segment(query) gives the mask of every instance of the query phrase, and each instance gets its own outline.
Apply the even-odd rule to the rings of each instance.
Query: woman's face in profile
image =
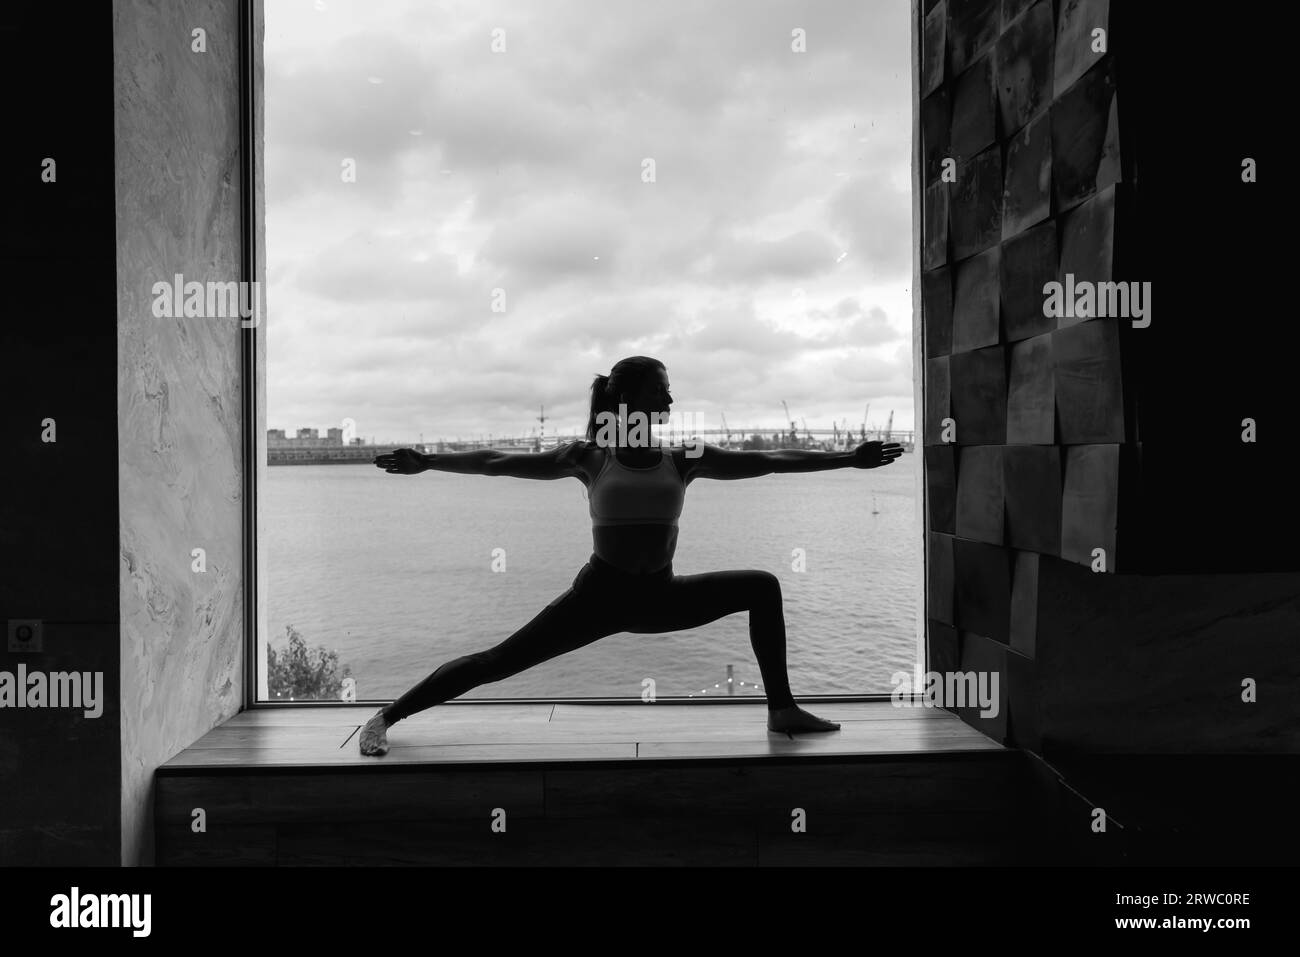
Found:
[[[665,370],[657,370],[655,374],[643,381],[639,390],[625,399],[629,416],[632,412],[641,412],[654,425],[660,424],[661,419],[666,420],[671,408],[672,400],[668,378]],[[659,418],[655,418],[656,414],[661,414]]]

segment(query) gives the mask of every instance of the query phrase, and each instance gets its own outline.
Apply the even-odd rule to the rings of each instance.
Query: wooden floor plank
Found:
[[[703,715],[711,723],[747,722],[752,715],[759,715],[765,722],[766,710],[764,702],[760,699],[752,703],[720,705],[668,704],[661,703],[632,705],[598,705],[556,704],[552,723],[589,721],[598,717],[604,722],[660,721],[665,718],[697,724]],[[897,707],[888,702],[831,702],[805,705],[806,710],[833,721],[844,721],[912,720],[916,722],[958,720],[951,712],[929,707]]]
[[[223,724],[238,727],[280,727],[340,725],[362,725],[379,709],[375,706],[363,706],[338,705],[334,706],[292,707],[262,707],[241,712]],[[481,721],[486,714],[500,720],[547,722],[553,708],[552,704],[472,704],[451,702],[406,720],[414,722],[436,713],[440,721]]]
[[[518,763],[608,760],[626,760],[636,757],[635,745],[631,743],[561,744],[543,747],[535,744],[467,745],[442,745],[407,747],[394,747],[383,757],[365,756],[350,748],[333,748],[187,749],[164,764],[159,770],[210,767],[333,767],[405,764]]]
[[[190,749],[258,749],[290,746],[301,747],[340,748],[359,725],[277,727],[235,727],[227,724],[213,729],[191,745]]]
[[[638,756],[642,759],[721,759],[741,757],[816,755],[821,756],[859,756],[865,754],[939,754],[960,751],[977,751],[998,750],[1000,746],[981,735],[980,741],[956,737],[941,739],[910,736],[881,739],[868,745],[833,739],[827,736],[799,736],[792,740],[773,735],[769,741],[731,741],[724,744],[691,742],[640,742]]]

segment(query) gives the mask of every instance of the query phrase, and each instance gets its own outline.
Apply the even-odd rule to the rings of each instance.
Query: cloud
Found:
[[[365,435],[502,432],[531,426],[539,404],[580,422],[591,375],[627,354],[651,354],[669,362],[678,399],[742,425],[780,422],[773,392],[828,415],[858,414],[874,394],[910,395],[910,29],[906,4],[790,4],[781,0],[666,0],[650,5],[551,0],[544,5],[468,0],[440,3],[333,0],[326,6],[268,4],[266,59],[270,426],[354,417]],[[507,53],[491,52],[492,28],[506,29]],[[340,179],[342,158],[356,159],[356,183]],[[807,53],[790,50],[794,29],[806,31]],[[489,308],[496,287],[506,291],[505,313]],[[655,161],[654,182],[641,178],[645,158]]]
[[[446,297],[462,285],[454,258],[431,248],[433,237],[383,236],[372,230],[353,234],[325,249],[302,264],[297,271],[295,286],[301,292],[339,302],[361,303],[392,301],[427,301]],[[487,302],[485,290],[481,297]]]
[[[480,252],[482,258],[500,269],[503,282],[528,288],[557,282],[576,277],[597,277],[610,274],[618,259],[624,239],[613,211],[584,197],[560,196],[540,199],[495,226]]]
[[[855,267],[863,270],[867,277],[874,279],[902,278],[910,276],[912,257],[911,213],[910,196],[906,190],[898,190],[881,178],[858,176],[846,181],[826,200],[827,220],[847,238],[849,254],[855,258]]]
[[[745,241],[729,240],[721,242],[717,250],[708,254],[703,262],[697,265],[696,278],[747,283],[810,279],[834,270],[838,250],[828,238],[811,230],[802,231],[776,240]]]

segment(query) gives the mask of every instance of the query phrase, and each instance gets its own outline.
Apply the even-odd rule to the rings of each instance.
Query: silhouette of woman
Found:
[[[674,575],[672,565],[686,485],[698,478],[732,480],[783,472],[804,472],[846,467],[873,468],[892,463],[903,451],[897,443],[866,442],[853,451],[831,452],[787,449],[735,451],[712,446],[666,447],[641,424],[661,425],[672,404],[666,368],[657,359],[636,355],[615,363],[609,376],[597,376],[592,386],[586,439],[538,453],[509,453],[492,450],[427,454],[404,448],[375,457],[375,464],[390,474],[413,474],[430,470],[551,480],[573,476],[587,486],[595,551],[566,590],[526,624],[495,647],[449,661],[373,716],[362,729],[359,740],[361,754],[382,755],[388,751],[387,729],[404,718],[461,695],[482,684],[499,681],[615,633],[658,634],[698,627],[740,611],[748,611],[751,645],[759,665],[768,705],[767,729],[787,734],[838,730],[841,725],[814,716],[797,705],[789,687],[786,662],[786,635],[779,578],[764,570],[730,570],[688,575]]]

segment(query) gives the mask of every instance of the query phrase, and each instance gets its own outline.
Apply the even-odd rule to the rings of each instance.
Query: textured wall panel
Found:
[[[925,272],[922,277],[922,298],[926,352],[926,358],[934,358],[948,355],[952,350],[952,318],[953,300],[952,275],[948,266]]]
[[[1055,425],[1056,413],[1052,356],[1053,333],[1017,342],[1008,347],[1010,362],[1008,382],[1006,443],[1011,444],[1036,445],[1050,445],[1057,441]]]
[[[1000,27],[1000,0],[948,0],[949,21],[947,28],[951,71],[954,76],[960,74],[996,41]]]
[[[1002,239],[1006,240],[1047,219],[1051,211],[1051,151],[1050,116],[1044,115],[1025,126],[1007,145],[1006,173],[1003,196]]]
[[[1114,319],[1097,319],[1061,329],[1052,334],[1053,385],[1062,443],[1072,445],[1119,443],[1125,442],[1119,327]]]
[[[949,357],[940,357],[926,361],[925,432],[925,445],[940,444],[944,419],[951,416],[951,402],[950,361]]]
[[[957,456],[956,534],[960,537],[996,545],[1003,545],[1004,519],[1002,446],[972,446],[962,448]]]
[[[996,100],[993,81],[992,56],[985,56],[969,67],[954,83],[953,90],[950,144],[952,154],[959,164],[965,164],[996,141]]]
[[[995,740],[1003,743],[1007,742],[1008,702],[1007,658],[1008,651],[1004,644],[981,634],[962,629],[960,635],[961,671],[974,673],[987,678],[987,684],[979,688],[980,703],[973,703],[968,707],[956,709],[956,713],[965,721]],[[989,698],[988,707],[981,707],[982,697],[986,691]]]
[[[1007,544],[1019,549],[1055,555],[1059,554],[1062,506],[1062,484],[1061,449],[1055,446],[1006,446],[1002,455],[1007,533]]]
[[[1051,332],[1057,328],[1058,320],[1044,314],[1044,285],[1058,280],[1059,265],[1055,222],[1048,222],[1031,229],[1002,244],[1000,294],[1005,339],[1011,342]]]
[[[1006,394],[1005,359],[1002,347],[991,348],[956,354],[949,358],[950,396],[953,417],[956,421],[956,437],[958,445],[1005,445],[1006,421]]]
[[[960,649],[959,634],[955,627],[930,617],[928,621],[927,664],[926,670],[945,673],[957,670],[960,664]]]
[[[1106,32],[1107,51],[1109,47],[1109,0],[1058,0],[1057,36],[1055,45],[1054,84],[1058,99],[1105,54],[1095,51],[1094,31],[1100,29]]]
[[[977,696],[978,702],[955,710],[961,718],[994,740],[1005,743],[1007,739],[1008,701],[1007,661],[1008,651],[1004,644],[981,634],[962,629],[960,637],[961,659],[960,671],[987,677],[987,684],[979,686]],[[988,692],[988,707],[983,707],[983,694]]]
[[[1001,26],[1004,31],[1020,16],[1034,4],[1035,0],[1002,0],[1001,7]],[[1049,0],[1049,6],[1052,1]]]
[[[955,578],[952,535],[933,532],[929,532],[928,616],[949,625],[955,625],[954,593],[955,587]]]
[[[1112,281],[1113,275],[1115,215],[1115,187],[1110,187],[1063,216],[1061,232],[1061,252],[1057,279],[1063,284],[1073,281],[1074,295],[1064,295],[1065,300],[1072,300],[1071,307],[1056,319],[1057,327],[1062,328],[1084,321],[1085,317],[1077,315],[1079,302],[1080,282],[1095,283]]]
[[[1066,560],[1088,565],[1092,565],[1094,548],[1105,549],[1107,574],[1116,570],[1116,531],[1120,458],[1118,445],[1081,445],[1066,447],[1064,465],[1064,489],[1062,505],[1061,557]]]
[[[1108,60],[1090,73],[1069,92],[1057,98],[1051,110],[1053,178],[1054,196],[1058,211],[1068,210],[1097,192],[1120,181],[1121,175],[1118,124],[1118,105],[1113,60]]]
[[[1013,553],[1010,549],[956,537],[954,541],[955,592],[957,627],[962,630],[976,631],[1000,641],[1009,641],[1010,578]]]
[[[928,503],[929,529],[933,531],[951,534],[955,533],[956,473],[955,445],[923,445]]]
[[[946,77],[946,37],[947,11],[946,2],[940,1],[924,15],[922,54],[922,76],[921,93],[922,97],[927,96],[937,88]]]
[[[945,88],[925,98],[921,106],[921,128],[924,183],[928,188],[940,180],[943,160],[951,155],[951,112],[949,91]]]
[[[1001,127],[1004,136],[1014,133],[1048,106],[1052,97],[1054,30],[1051,0],[1039,0],[1027,14],[1010,25],[997,43],[995,54],[996,89]]]
[[[1037,629],[1038,595],[1038,576],[1039,554],[1028,551],[1017,551],[1014,556],[1009,626],[1010,630],[1010,646],[1023,655],[1034,658]]]
[[[945,265],[948,259],[949,185],[941,182],[927,187],[924,192],[924,229],[923,268],[930,269]]]
[[[985,150],[968,163],[959,163],[949,211],[951,236],[954,259],[960,260],[987,249],[1000,240],[1003,185],[1001,147],[996,145]]]
[[[995,246],[954,266],[955,276],[953,294],[951,352],[963,352],[998,344],[1000,336],[999,305],[1000,248]]]

